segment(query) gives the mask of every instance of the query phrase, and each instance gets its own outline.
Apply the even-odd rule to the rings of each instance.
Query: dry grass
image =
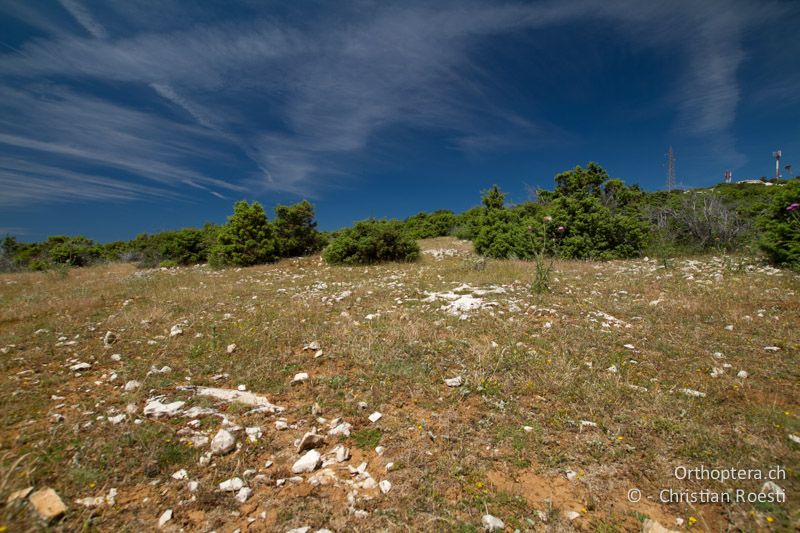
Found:
[[[799,525],[798,446],[787,437],[800,434],[800,278],[733,258],[701,258],[664,267],[652,261],[557,263],[553,293],[536,296],[529,289],[533,265],[522,262],[476,262],[463,242],[439,239],[423,243],[423,250],[458,250],[439,259],[428,253],[419,264],[351,268],[327,267],[317,256],[249,269],[217,271],[201,268],[138,272],[126,264],[73,270],[65,274],[21,274],[0,276],[0,360],[4,376],[0,385],[2,498],[24,486],[53,486],[71,508],[56,529],[152,530],[165,508],[175,512],[167,528],[194,530],[283,530],[306,525],[337,530],[477,530],[486,511],[503,519],[509,529],[635,531],[646,515],[674,528],[676,518],[696,518],[694,529],[792,529]],[[375,480],[389,479],[394,488],[386,495],[366,490],[349,506],[347,485],[276,484],[297,457],[292,445],[311,426],[323,427],[310,412],[316,402],[327,420],[340,417],[351,423],[352,466],[365,460]],[[235,452],[200,467],[202,451],[178,441],[187,418],[152,420],[141,415],[146,399],[158,394],[217,409],[240,426],[262,426],[265,436]],[[762,469],[781,464],[787,469],[786,504],[662,504],[655,501],[661,488],[759,491],[762,482],[680,481],[671,472],[678,465]],[[282,415],[298,428],[277,432],[273,415],[258,414],[176,390],[187,383],[235,388],[240,383],[288,410]],[[461,285],[506,291],[482,295],[493,306],[468,312],[463,320],[441,309],[447,300],[424,301],[429,293],[443,293]],[[215,491],[216,483],[255,468],[262,477],[245,479],[255,492],[245,505]],[[15,531],[36,526],[23,506],[5,506],[1,523]],[[74,499],[105,494],[113,487],[119,491],[115,506],[89,510],[74,503]],[[201,485],[195,497],[169,475],[182,467]],[[104,417],[122,412],[133,403],[139,412],[115,426]],[[202,418],[202,429],[212,434],[221,426],[219,416]],[[638,505],[627,502],[627,490],[638,486],[645,497]],[[441,380],[459,374],[466,380],[460,388],[447,388]],[[75,361],[92,363],[91,370],[77,374],[67,369]],[[302,346],[316,339],[325,353],[319,358]],[[119,340],[106,350],[101,339],[109,329]],[[133,378],[143,384],[136,392],[124,392],[122,386]],[[309,372],[306,384],[290,385],[295,372]],[[185,320],[184,335],[169,337],[170,328]],[[622,321],[603,326],[598,310]],[[150,367],[171,366],[170,373],[147,375]],[[682,394],[684,387],[706,393],[702,399]],[[715,379],[708,374],[725,363],[731,366]],[[377,409],[384,417],[373,425],[366,418]],[[582,513],[574,522],[564,517],[569,510]],[[380,457],[371,447],[377,442],[387,450]],[[369,511],[365,519],[354,516],[353,509]],[[575,481],[565,479],[567,469],[579,474]],[[57,346],[63,336],[77,344]]]

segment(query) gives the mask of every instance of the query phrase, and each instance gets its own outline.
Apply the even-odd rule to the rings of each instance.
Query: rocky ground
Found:
[[[45,523],[54,530],[171,531],[548,530],[552,531],[719,530],[791,530],[800,527],[798,460],[800,445],[800,276],[738,257],[557,263],[550,294],[531,293],[531,263],[480,260],[465,242],[441,238],[427,242],[419,264],[329,268],[316,256],[255,268],[217,271],[204,267],[139,271],[125,264],[62,272],[0,275],[0,455],[1,531],[37,530]],[[664,488],[678,492],[739,490],[786,502],[700,503],[658,501]],[[675,471],[702,467],[786,472],[779,479],[690,480]],[[640,490],[641,500],[630,502],[632,489]]]

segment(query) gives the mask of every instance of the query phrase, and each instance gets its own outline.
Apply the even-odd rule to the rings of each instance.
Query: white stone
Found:
[[[740,370],[737,374],[737,378],[744,379],[745,379],[749,376],[748,372],[744,370]]]
[[[112,344],[116,343],[117,337],[112,331],[107,331],[103,338],[103,343],[105,348],[110,348]]]
[[[187,485],[188,490],[191,492],[196,492],[199,487],[199,483],[200,482],[192,480],[194,481],[190,481]]]
[[[237,391],[242,392],[248,391],[246,385],[242,384],[241,384],[237,386]]]
[[[333,436],[341,436],[348,437],[350,434],[351,424],[346,422],[342,422],[337,425],[328,431],[328,435]]]
[[[702,392],[693,389],[685,388],[680,390],[682,391],[681,392],[688,396],[701,398],[706,396],[706,394]]]
[[[710,373],[711,378],[716,378],[724,374],[724,369],[719,367],[714,367]]]
[[[223,455],[231,451],[235,447],[236,441],[231,433],[224,429],[220,429],[211,441],[211,453],[217,455]]]
[[[391,490],[392,486],[391,482],[387,480],[383,480],[379,482],[379,487],[382,493],[386,494]]]
[[[582,515],[578,512],[574,511],[570,511],[566,513],[566,516],[568,520],[573,521],[580,517]]]
[[[90,369],[91,368],[91,364],[83,362],[79,362],[79,363],[73,365],[69,367],[69,369],[75,372],[77,372]]]
[[[375,449],[376,454],[380,456],[385,452],[385,447],[381,446],[377,446]]]
[[[118,353],[116,354],[112,354],[111,356],[111,360],[117,362],[121,361],[122,357],[120,353],[119,355]]]
[[[276,431],[277,430],[285,430],[289,428],[289,426],[288,422],[284,419],[280,419],[275,422]]]
[[[330,452],[333,453],[336,460],[339,463],[347,461],[350,457],[350,450],[342,444],[339,444]]]
[[[463,380],[462,376],[456,376],[456,377],[444,379],[444,383],[449,387],[459,387],[463,384]]]
[[[238,403],[249,406],[256,407],[265,412],[279,413],[285,410],[283,407],[276,406],[270,403],[266,397],[254,394],[254,393],[245,391],[213,387],[193,386],[181,387],[181,390],[185,390],[194,391],[195,394],[202,396],[208,396],[225,401]]]
[[[576,472],[572,470],[566,470],[565,473],[566,478],[570,481],[574,481],[578,476]]]
[[[370,422],[375,423],[382,418],[383,415],[379,412],[376,411],[371,414],[368,418]]]
[[[125,384],[124,389],[125,392],[130,392],[135,390],[139,388],[141,384],[138,381],[134,380],[130,380]]]
[[[629,350],[635,350],[635,346],[631,344],[625,344],[623,347]]]
[[[301,383],[309,379],[309,375],[305,372],[300,372],[302,373],[297,373],[294,377],[292,381],[292,383]]]
[[[778,485],[772,481],[767,481],[762,485],[761,492],[763,494],[771,494],[780,497],[785,495],[784,490]]]
[[[235,477],[224,481],[219,484],[219,490],[226,492],[237,492],[244,487],[244,483],[239,477]]]
[[[619,371],[618,370],[616,365],[611,365],[611,366],[607,368],[607,371],[611,373],[615,374]]]
[[[293,464],[292,469],[293,473],[297,474],[314,471],[320,463],[321,457],[320,453],[313,449],[310,450]]]
[[[238,346],[234,343],[227,345],[226,350],[227,354],[232,354],[236,351],[237,347]]]
[[[148,401],[144,408],[144,416],[152,416],[156,418],[173,416],[178,413],[185,403],[182,401],[178,401],[167,404],[163,404],[159,399],[155,399]]]
[[[162,527],[168,522],[172,519],[172,515],[173,513],[172,509],[167,509],[167,510],[163,512],[158,521],[158,527],[160,528]]]
[[[188,473],[185,469],[181,469],[173,473],[171,477],[176,480],[183,480],[187,479],[188,475]]]
[[[502,520],[490,514],[487,514],[482,517],[481,522],[483,526],[484,530],[488,531],[501,530],[505,528],[505,524]]]
[[[316,428],[313,428],[312,431],[305,433],[299,442],[297,451],[300,453],[307,450],[315,448],[324,444],[325,440],[324,436],[320,435],[316,433]]]
[[[247,487],[243,487],[236,493],[235,499],[240,503],[245,503],[249,498],[252,493],[252,489]]]
[[[776,352],[780,350],[780,348],[776,346],[768,346],[764,347],[764,350],[770,352]]]
[[[261,438],[262,434],[262,429],[259,427],[248,427],[244,429],[250,442],[254,442]]]
[[[127,415],[123,414],[119,414],[115,416],[107,417],[108,421],[115,425],[120,423],[124,421]]]

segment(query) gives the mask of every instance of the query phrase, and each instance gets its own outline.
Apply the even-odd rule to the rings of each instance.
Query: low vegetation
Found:
[[[68,507],[53,530],[154,531],[163,516],[167,531],[287,530],[300,527],[352,530],[477,531],[486,513],[503,521],[508,531],[639,531],[646,520],[685,531],[789,531],[798,528],[800,405],[800,276],[746,256],[718,253],[663,262],[652,257],[607,261],[553,259],[548,291],[534,292],[531,262],[480,258],[467,241],[443,237],[422,241],[417,262],[331,267],[314,255],[245,268],[215,269],[205,266],[141,270],[122,262],[54,272],[0,274],[0,500],[21,489],[51,487]],[[786,493],[786,503],[687,504],[657,502],[660,489],[763,492],[764,480],[704,481],[676,478],[675,468],[704,466],[761,470],[783,465],[787,476],[774,482]],[[0,509],[0,527],[25,532],[40,527],[29,503],[19,498]],[[201,393],[203,387],[250,392],[283,409],[280,413]],[[332,463],[309,472],[292,472],[298,459],[315,450]],[[210,441],[224,429],[233,437],[233,448],[212,456]],[[298,442],[314,428],[322,440],[306,437],[314,449],[298,453]],[[642,490],[641,502],[627,501],[632,488]]]
[[[459,214],[444,210],[414,215],[403,221],[366,220],[335,232],[318,232],[313,207],[307,200],[291,206],[276,206],[273,222],[259,203],[237,202],[234,212],[225,225],[208,224],[201,228],[139,235],[133,240],[99,244],[84,237],[54,236],[41,243],[22,243],[7,235],[0,254],[0,270],[40,270],[126,260],[144,267],[166,267],[207,263],[215,267],[242,266],[270,263],[282,258],[312,255],[327,247],[322,257],[333,264],[372,264],[385,261],[412,261],[419,255],[414,240],[450,236],[473,242],[478,255],[500,259],[533,259],[539,252],[529,236],[547,230],[547,256],[565,259],[596,259],[605,260],[651,256],[664,259],[707,253],[740,253],[763,256],[773,264],[796,269],[800,268],[800,243],[797,212],[787,208],[800,200],[800,181],[763,180],[763,184],[721,184],[710,189],[647,192],[610,177],[598,164],[592,163],[556,175],[554,190],[537,190],[535,200],[509,206],[503,193],[496,185],[483,193],[481,205]]]

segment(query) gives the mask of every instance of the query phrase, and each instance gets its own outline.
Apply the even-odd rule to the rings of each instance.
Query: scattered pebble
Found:
[[[47,523],[60,517],[66,512],[67,508],[57,493],[51,488],[43,488],[29,495],[29,501],[35,511],[41,520]]]
[[[460,387],[463,383],[463,378],[460,376],[456,376],[456,377],[444,379],[444,383],[449,387]]]
[[[482,517],[481,522],[485,531],[501,530],[505,528],[504,522],[500,519],[490,514],[487,514]]]
[[[161,528],[172,519],[173,513],[172,509],[168,509],[163,512],[158,521],[158,527]]]
[[[293,464],[292,469],[293,473],[297,474],[314,471],[320,463],[321,456],[319,452],[314,449],[310,450]]]
[[[237,492],[244,487],[244,482],[239,477],[235,477],[224,481],[219,484],[219,490],[225,492]]]
[[[220,429],[212,440],[210,449],[212,454],[217,455],[223,455],[233,450],[236,444],[236,440],[230,432],[224,429]]]

